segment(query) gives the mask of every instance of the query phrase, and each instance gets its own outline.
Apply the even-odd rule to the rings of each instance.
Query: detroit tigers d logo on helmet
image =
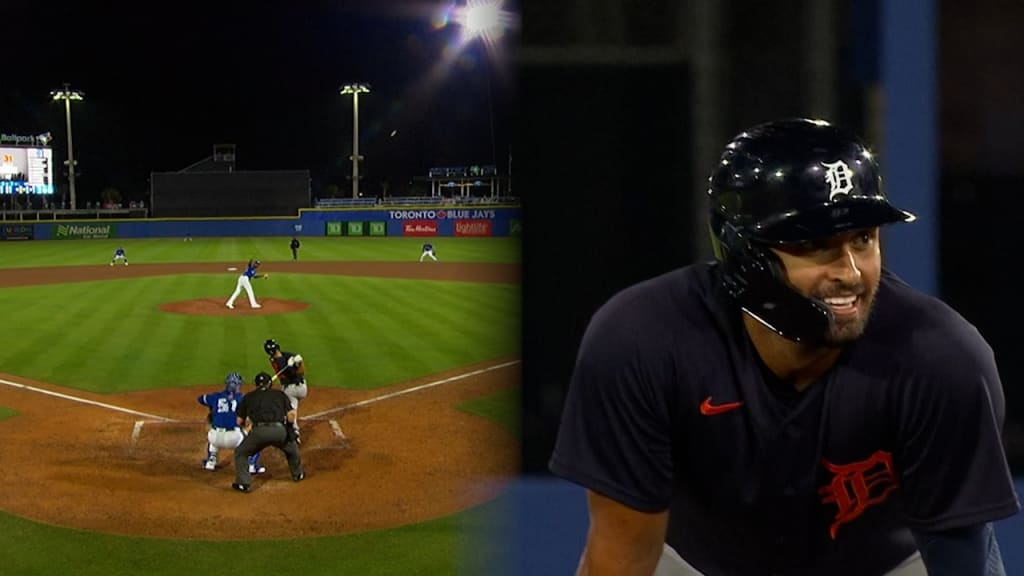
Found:
[[[880,170],[872,153],[856,135],[824,121],[808,119],[787,119],[759,125],[734,137],[725,147],[708,183],[709,226],[716,258],[721,262],[723,285],[745,311],[777,333],[794,341],[814,343],[823,339],[833,318],[826,304],[802,296],[786,284],[784,269],[769,247],[816,240],[849,231],[915,220],[914,214],[891,206],[883,191]]]

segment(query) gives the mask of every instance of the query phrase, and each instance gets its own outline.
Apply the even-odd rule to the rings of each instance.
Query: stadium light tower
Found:
[[[68,158],[67,162],[70,192],[70,205],[72,209],[76,209],[75,170],[75,162],[73,154],[73,145],[70,102],[73,100],[82,100],[84,95],[82,92],[71,89],[68,83],[64,83],[62,89],[55,90],[51,91],[52,100],[64,100],[65,106],[67,135],[68,137]]]
[[[62,89],[55,90],[51,91],[52,100],[64,100],[66,116],[66,123],[68,142],[68,172],[70,191],[70,206],[73,211],[76,207],[75,176],[75,163],[73,153],[72,128],[71,119],[71,109],[70,104],[71,100],[83,100],[84,93],[70,88],[68,83],[64,83]]]
[[[343,95],[351,94],[353,97],[353,148],[352,161],[353,165],[352,180],[352,197],[357,198],[359,194],[359,161],[363,158],[359,156],[358,143],[358,101],[360,93],[370,93],[369,85],[365,84],[345,84],[339,93]]]
[[[478,38],[482,44],[482,50],[488,101],[492,155],[491,164],[497,168],[494,118],[494,108],[491,84],[492,74],[489,51],[496,49],[497,43],[506,30],[513,27],[515,23],[515,15],[501,8],[505,0],[467,0],[465,6],[458,9],[453,13],[453,20],[462,26],[462,43],[466,45]]]

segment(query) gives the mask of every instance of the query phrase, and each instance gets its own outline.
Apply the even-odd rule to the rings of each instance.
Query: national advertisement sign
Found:
[[[454,224],[454,236],[492,236],[492,220],[456,220]]]
[[[438,232],[438,226],[435,221],[421,220],[416,220],[412,221],[407,221],[403,222],[403,236],[436,236]]]
[[[99,239],[112,238],[116,237],[116,227],[111,224],[60,224],[56,226],[55,239]]]

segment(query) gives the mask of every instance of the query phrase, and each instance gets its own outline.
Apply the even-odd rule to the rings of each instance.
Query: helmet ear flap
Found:
[[[782,263],[772,251],[749,240],[742,231],[729,221],[723,219],[715,246],[716,255],[722,263],[723,276],[722,280],[727,290],[734,298],[741,299],[747,296],[751,286],[760,286],[767,282],[784,282],[784,277]]]

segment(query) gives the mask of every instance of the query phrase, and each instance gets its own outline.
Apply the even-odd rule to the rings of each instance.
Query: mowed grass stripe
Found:
[[[306,299],[311,308],[290,314],[201,316],[160,312],[161,303],[207,297],[225,301],[235,282],[229,278],[204,274],[185,275],[6,289],[13,325],[34,327],[20,336],[9,333],[3,337],[8,345],[0,354],[10,372],[31,378],[98,392],[111,392],[212,383],[218,385],[228,371],[240,370],[249,382],[256,371],[268,368],[261,344],[268,338],[277,339],[285,349],[301,353],[312,361],[311,380],[329,386],[378,387],[518,352],[518,289],[514,286],[332,276],[292,275],[257,286],[258,298]],[[40,301],[69,301],[55,321],[54,311],[34,305],[20,305]],[[248,306],[243,295],[237,305]]]
[[[179,238],[114,239],[4,242],[0,268],[45,267],[80,265],[108,265],[116,247],[124,247],[131,265],[150,263],[223,262],[241,266],[251,258],[260,259],[272,271],[274,262],[292,261],[288,245],[291,237],[263,237],[219,238],[197,238],[190,242],[184,242]],[[376,261],[417,262],[425,239],[393,237],[376,238],[364,237],[343,238],[301,237],[300,261]],[[495,262],[516,263],[521,261],[521,244],[518,238],[501,237],[489,238],[457,238],[448,237],[430,239],[441,262]],[[428,260],[423,266],[434,264]]]
[[[344,298],[355,305],[350,308],[341,327],[343,336],[347,339],[349,353],[345,361],[348,365],[346,387],[373,388],[403,380],[405,374],[430,374],[435,363],[422,361],[422,351],[430,349],[432,340],[441,337],[432,327],[422,325],[415,320],[425,305],[419,298],[415,282],[397,281],[383,282],[354,280],[346,283]]]
[[[372,531],[342,536],[266,541],[257,534],[226,535],[238,539],[230,542],[216,541],[174,540],[119,536],[34,523],[0,511],[0,554],[5,558],[4,573],[25,576],[48,576],[54,574],[73,574],[77,576],[108,576],[112,574],[146,574],[150,576],[178,576],[182,574],[216,574],[224,570],[226,545],[231,551],[230,558],[244,558],[248,565],[259,566],[261,573],[312,576],[332,576],[340,573],[367,576],[460,574],[460,545],[464,537],[458,529],[463,522],[478,523],[476,516],[487,513],[490,504],[455,515],[384,531]]]

